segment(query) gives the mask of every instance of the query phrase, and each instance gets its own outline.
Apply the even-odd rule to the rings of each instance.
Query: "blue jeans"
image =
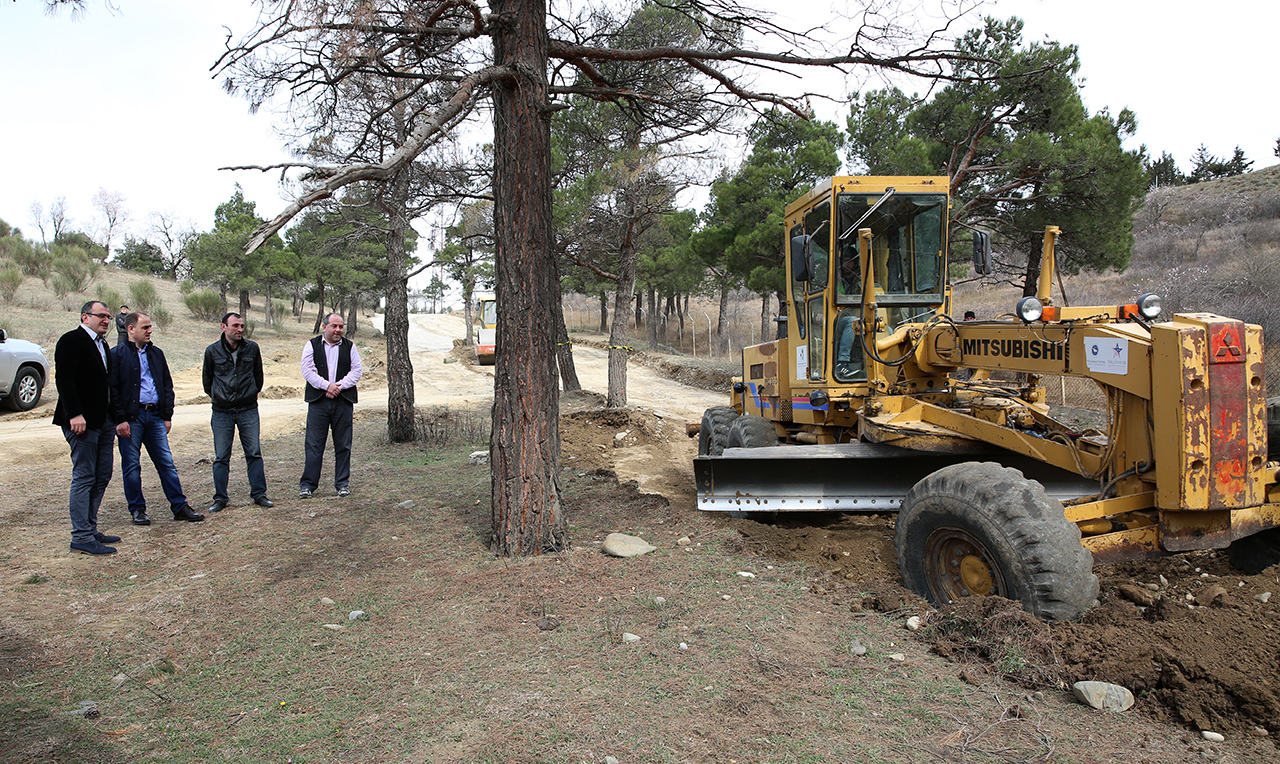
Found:
[[[225,504],[229,501],[227,491],[231,448],[235,431],[238,427],[241,444],[247,465],[248,479],[252,498],[264,497],[267,491],[264,465],[259,442],[260,428],[259,411],[255,408],[234,413],[213,411],[211,423],[214,438],[215,458],[212,469],[214,488],[214,501]]]
[[[325,446],[330,431],[332,431],[335,455],[335,489],[348,488],[350,474],[353,415],[353,405],[343,397],[331,398],[325,397],[309,404],[304,445],[305,457],[304,471],[300,480],[300,489],[315,490],[319,484]]]
[[[72,473],[69,496],[69,509],[72,528],[72,543],[92,543],[97,529],[98,511],[106,488],[112,476],[114,462],[113,445],[115,435],[113,422],[108,421],[99,429],[87,428],[85,432],[77,435],[64,425],[62,431],[71,449]]]
[[[136,421],[130,423],[130,436],[119,440],[124,493],[131,513],[135,514],[146,509],[146,501],[142,491],[140,455],[143,445],[156,469],[165,495],[175,512],[187,503],[179,479],[172,457],[163,420],[160,414],[140,409]]]

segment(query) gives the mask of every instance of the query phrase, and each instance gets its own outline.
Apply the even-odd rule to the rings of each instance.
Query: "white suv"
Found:
[[[49,377],[49,365],[43,350],[37,343],[11,338],[0,328],[0,398],[7,407],[16,411],[28,411],[39,403],[43,389]]]

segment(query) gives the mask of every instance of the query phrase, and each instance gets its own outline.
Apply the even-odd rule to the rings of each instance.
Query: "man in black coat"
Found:
[[[115,322],[117,333],[117,346],[123,345],[128,343],[126,323],[126,319],[129,313],[129,307],[126,305],[121,305],[118,312],[115,317]]]
[[[266,495],[267,490],[264,465],[260,444],[260,423],[257,398],[264,385],[263,365],[259,345],[245,338],[246,322],[240,314],[231,311],[222,317],[220,338],[205,349],[202,377],[204,391],[211,397],[212,409],[211,425],[214,440],[215,456],[212,471],[215,497],[207,512],[216,514],[229,504],[228,486],[230,455],[235,434],[238,430],[247,468],[251,497],[258,506],[269,508],[275,505]]]
[[[113,416],[119,443],[124,493],[135,525],[150,525],[141,478],[141,451],[144,446],[159,476],[162,488],[176,520],[194,522],[204,521],[204,516],[192,510],[187,503],[169,447],[168,435],[171,430],[175,399],[172,378],[163,352],[151,342],[152,322],[147,315],[135,312],[127,314],[126,323],[129,341],[110,350],[111,369],[109,374]]]
[[[107,555],[115,553],[116,549],[105,544],[118,542],[121,538],[100,533],[97,528],[98,510],[113,470],[114,423],[111,417],[108,378],[110,362],[105,339],[112,318],[107,305],[91,300],[82,306],[79,326],[60,337],[55,348],[55,384],[59,395],[52,423],[60,426],[70,447],[73,467],[69,496],[69,507],[72,530],[71,551],[92,555]]]

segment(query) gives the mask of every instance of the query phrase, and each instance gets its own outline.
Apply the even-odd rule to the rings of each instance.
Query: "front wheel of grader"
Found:
[[[907,493],[898,516],[895,543],[899,569],[907,586],[938,606],[965,596],[998,595],[1020,602],[1027,611],[1045,620],[1072,620],[1080,617],[1094,604],[1100,586],[1092,571],[1092,555],[1081,545],[1079,529],[1065,518],[1061,504],[1049,498],[1040,484],[1025,478],[1020,471],[993,463],[969,462],[948,466],[924,478]]]

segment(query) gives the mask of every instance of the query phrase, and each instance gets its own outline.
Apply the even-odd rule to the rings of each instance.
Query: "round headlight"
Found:
[[[1162,310],[1162,300],[1157,294],[1148,293],[1140,296],[1137,301],[1139,312],[1145,319],[1154,319],[1159,316]]]
[[[1031,296],[1022,298],[1017,304],[1016,309],[1016,315],[1025,322],[1032,322],[1040,319],[1043,313],[1043,305],[1037,297]]]

